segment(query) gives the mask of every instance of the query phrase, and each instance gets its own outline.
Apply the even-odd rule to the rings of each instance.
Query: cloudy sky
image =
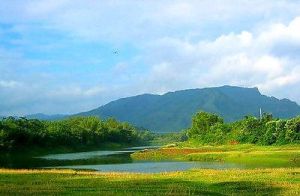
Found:
[[[300,1],[232,0],[189,0],[185,1],[171,0],[154,1],[150,0],[137,1],[121,0],[21,0],[0,0],[0,115],[21,115],[41,112],[49,114],[60,113],[68,114],[89,110],[118,98],[144,93],[162,93],[182,89],[229,85],[235,85],[247,87],[258,87],[262,93],[280,98],[288,98],[300,103]]]

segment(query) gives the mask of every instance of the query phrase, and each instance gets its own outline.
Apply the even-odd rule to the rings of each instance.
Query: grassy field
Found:
[[[137,160],[154,160],[158,161],[165,160],[209,161],[245,163],[253,167],[246,167],[246,169],[228,169],[224,170],[202,169],[193,169],[188,171],[151,174],[125,173],[103,173],[88,171],[62,170],[16,170],[0,169],[0,195],[60,195],[64,194],[69,195],[172,195],[294,195],[300,195],[300,145],[274,146],[236,145],[222,146],[194,146],[189,143],[182,143],[178,145],[172,145],[167,148],[162,148],[154,150],[146,150],[132,154],[132,157]],[[258,166],[262,166],[262,168],[255,168]]]
[[[286,168],[284,169],[265,169],[243,170],[212,170],[206,169],[181,172],[175,172],[156,174],[103,173],[90,172],[67,170],[10,170],[0,169],[0,195],[34,195],[38,194],[43,195],[59,195],[63,194],[82,195],[92,194],[97,195],[192,195],[300,195],[300,168]]]
[[[272,146],[259,146],[247,144],[245,145],[236,145],[214,146],[209,146],[193,147],[188,143],[184,143],[179,146],[163,148],[151,150],[146,150],[134,153],[130,156],[136,160],[150,160],[154,161],[171,160],[194,161],[212,161],[225,162],[246,164],[248,168],[267,167],[300,167],[300,145]]]

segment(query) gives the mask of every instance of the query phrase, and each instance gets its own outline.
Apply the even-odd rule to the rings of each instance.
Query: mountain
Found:
[[[64,118],[68,116],[67,115],[57,114],[52,115],[48,115],[41,113],[35,113],[37,114],[26,115],[25,117],[29,119],[33,119],[46,120],[59,120]]]
[[[253,115],[258,116],[260,107],[265,112],[272,113],[274,117],[288,118],[300,115],[300,105],[287,99],[280,100],[274,97],[269,97],[261,94],[257,88],[246,88],[231,86],[218,87],[198,89],[193,89],[170,92],[162,95],[146,94],[120,99],[112,102],[90,111],[76,114],[80,116],[98,116],[104,118],[113,117],[121,121],[126,121],[140,127],[143,127],[156,132],[169,132],[182,130],[190,126],[192,117],[196,112],[201,110],[218,114],[224,118],[226,122],[234,121],[242,118],[246,115]]]

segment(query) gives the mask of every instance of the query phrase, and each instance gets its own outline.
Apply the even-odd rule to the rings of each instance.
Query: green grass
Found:
[[[174,172],[154,174],[122,173],[104,173],[83,171],[67,170],[16,170],[0,169],[0,195],[152,195],[263,195],[300,195],[300,169],[299,165],[300,157],[300,145],[272,146],[240,145],[214,146],[194,146],[189,143],[181,143],[176,145],[154,150],[146,150],[134,153],[132,157],[139,160],[177,160],[200,161],[215,161],[245,163],[251,166],[246,169],[228,169],[224,170],[202,169],[196,169],[180,172]],[[265,167],[253,169],[257,166]]]
[[[66,170],[0,170],[0,195],[59,195],[63,194],[72,195],[150,195],[279,195],[300,195],[300,168],[283,168],[281,169],[266,169],[244,170],[211,170],[207,169],[199,170],[193,170],[182,172],[175,172],[156,174],[103,173]]]
[[[196,147],[192,148],[184,143],[175,147],[171,147],[151,150],[146,150],[134,153],[130,156],[136,160],[149,160],[156,161],[167,160],[202,161],[213,161],[235,163],[245,164],[249,168],[253,168],[260,167],[264,168],[271,167],[300,167],[300,145],[272,146],[259,146],[247,144],[245,145],[236,145],[214,146],[203,146],[195,148]]]

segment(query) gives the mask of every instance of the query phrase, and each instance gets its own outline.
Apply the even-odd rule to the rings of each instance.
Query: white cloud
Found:
[[[260,0],[254,0],[250,1],[244,0],[230,0],[225,2],[221,0],[214,1],[206,0],[201,1],[193,0],[188,1],[176,0],[167,0],[162,2],[154,1],[138,1],[133,0],[111,1],[99,1],[63,0],[59,1],[47,0],[26,0],[22,1],[10,0],[4,0],[0,9],[0,21],[7,22],[12,22],[24,24],[39,24],[42,28],[47,27],[53,30],[64,32],[78,38],[89,40],[103,40],[117,43],[129,40],[139,42],[157,38],[164,36],[186,37],[195,34],[204,36],[206,32],[202,29],[207,25],[212,25],[221,26],[225,24],[233,28],[238,28],[241,24],[234,23],[241,20],[246,24],[253,25],[259,20],[266,21],[273,20],[286,21],[300,12],[300,2],[279,0],[275,2]],[[242,20],[247,17],[246,21]]]
[[[10,80],[8,81],[4,80],[0,80],[0,89],[1,87],[6,88],[14,88],[22,85],[21,84],[21,83],[16,81]]]
[[[48,96],[54,98],[75,97],[79,98],[90,97],[96,96],[104,92],[105,92],[106,89],[104,87],[100,86],[86,87],[85,88],[78,86],[74,85],[72,86],[62,86],[48,93]]]
[[[260,43],[265,44],[266,46],[274,44],[274,41],[278,41],[276,42],[283,41],[294,42],[300,43],[300,33],[299,35],[300,29],[300,16],[294,19],[287,25],[286,25],[279,23],[275,24],[270,26],[268,31],[266,31],[260,34],[258,38]]]
[[[257,86],[265,93],[272,95],[294,99],[300,103],[299,81],[300,63],[299,51],[300,47],[300,1],[295,1],[235,0],[222,1],[198,0],[182,1],[184,0],[146,1],[125,0],[120,1],[64,0],[60,1],[46,0],[2,0],[0,8],[0,23],[9,24],[4,31],[0,27],[0,39],[4,40],[9,36],[10,48],[1,42],[0,53],[0,112],[22,114],[38,112],[55,113],[72,113],[94,108],[112,99],[146,92],[161,93],[172,90],[229,84],[243,86]],[[77,46],[73,41],[80,43],[108,44],[113,48],[130,44],[138,51],[135,57],[125,57],[113,63],[114,67],[99,68],[100,60],[94,63],[84,58],[75,59],[67,50]],[[35,51],[42,51],[51,55],[48,59],[34,59]],[[51,52],[59,48],[63,49],[66,44],[66,53],[56,55],[66,56],[59,60]],[[93,64],[96,73],[86,74],[87,64]],[[45,36],[42,42],[35,43],[35,33],[41,33],[40,39]],[[54,38],[49,41],[45,40],[50,36],[47,32],[54,33]],[[85,57],[85,51],[81,52],[78,56]],[[68,64],[68,69],[61,68],[63,64]],[[53,73],[46,73],[50,69]]]
[[[300,74],[299,69],[300,56],[290,58],[286,56],[283,57],[271,54],[275,47],[279,47],[283,42],[287,45],[291,43],[295,46],[295,44],[300,48],[300,37],[296,30],[300,29],[300,17],[297,17],[287,24],[272,24],[261,30],[256,30],[252,32],[246,31],[237,34],[233,33],[222,35],[212,41],[205,41],[191,42],[183,39],[173,38],[164,38],[151,43],[148,47],[145,56],[153,66],[151,73],[146,77],[145,81],[156,81],[157,85],[160,89],[173,90],[180,88],[201,87],[227,84],[249,86],[257,86],[265,93],[270,94],[274,94],[280,97],[288,96],[284,93],[279,93],[277,89],[294,87],[290,91],[298,92],[298,89],[293,86],[299,83]]]

